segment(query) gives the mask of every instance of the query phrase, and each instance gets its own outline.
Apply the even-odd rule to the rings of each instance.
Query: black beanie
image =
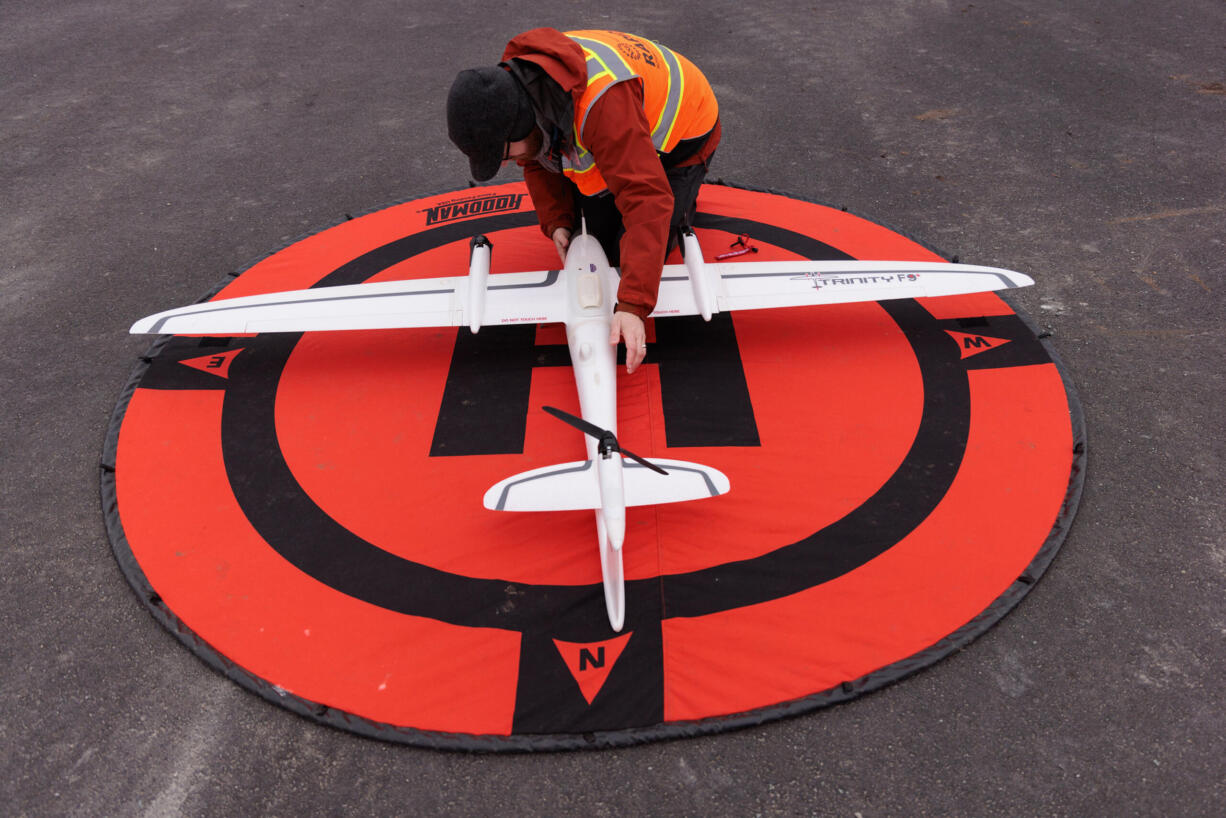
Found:
[[[448,135],[452,142],[469,157],[472,176],[475,181],[487,181],[499,171],[507,143],[527,138],[535,125],[535,116],[530,99],[517,80],[504,68],[495,66],[460,71],[450,90],[447,102]]]

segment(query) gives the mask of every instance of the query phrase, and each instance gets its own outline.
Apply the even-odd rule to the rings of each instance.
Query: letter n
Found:
[[[587,670],[589,666],[596,668],[603,668],[605,664],[605,646],[598,647],[595,657],[587,647],[580,650],[579,665],[580,672]]]

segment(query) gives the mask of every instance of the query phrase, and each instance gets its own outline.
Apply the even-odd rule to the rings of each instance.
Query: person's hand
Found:
[[[558,252],[562,263],[565,264],[566,252],[570,242],[572,231],[564,227],[559,227],[554,230],[552,234],[552,239]]]
[[[646,353],[646,334],[643,320],[633,313],[618,311],[613,314],[609,341],[611,345],[615,345],[623,339],[626,347],[626,368],[627,374],[632,374],[644,360]]]

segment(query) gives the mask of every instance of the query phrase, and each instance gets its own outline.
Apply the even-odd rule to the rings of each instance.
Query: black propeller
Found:
[[[587,421],[582,418],[551,406],[542,406],[545,411],[597,440],[598,444],[598,451],[602,456],[606,456],[611,452],[619,452],[634,461],[661,474],[668,475],[665,470],[643,458],[621,447],[613,433]]]

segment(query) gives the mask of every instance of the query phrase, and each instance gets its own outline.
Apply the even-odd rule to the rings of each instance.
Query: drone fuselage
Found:
[[[582,418],[617,436],[616,393],[616,347],[609,343],[613,310],[616,300],[618,277],[597,240],[585,232],[573,237],[567,253],[564,274],[568,290],[566,332]],[[622,456],[617,451],[600,453],[598,440],[589,435],[584,435],[588,460],[595,463],[601,503],[596,513],[604,525],[599,527],[613,549],[620,552],[625,537],[625,506]]]

